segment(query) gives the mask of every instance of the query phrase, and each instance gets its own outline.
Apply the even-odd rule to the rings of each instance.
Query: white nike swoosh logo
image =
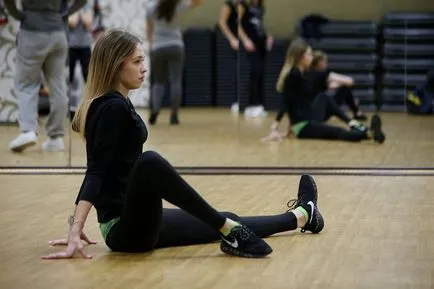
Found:
[[[223,237],[222,238],[226,243],[235,248],[238,248],[238,243],[236,239],[235,238],[234,242],[231,242],[226,239]]]
[[[313,219],[313,215],[315,206],[313,202],[311,201],[309,201],[308,204],[309,205],[311,206],[311,216],[309,221],[309,225],[311,223]]]

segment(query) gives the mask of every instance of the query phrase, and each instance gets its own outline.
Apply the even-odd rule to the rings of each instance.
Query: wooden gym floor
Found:
[[[67,166],[81,167],[86,163],[81,141],[74,135],[72,139],[72,148],[63,153],[43,153],[38,146],[20,155],[9,153],[7,143],[17,134],[17,127],[0,126],[0,181],[2,192],[0,201],[0,288],[112,288],[388,288],[434,288],[434,239],[433,148],[433,119],[410,117],[403,114],[382,114],[388,140],[381,146],[370,143],[352,144],[334,142],[290,140],[279,143],[265,144],[258,141],[266,133],[274,115],[262,120],[246,120],[242,117],[234,117],[226,110],[189,109],[181,112],[181,127],[169,127],[167,111],[163,114],[158,125],[150,128],[150,139],[145,148],[157,150],[185,173],[184,177],[217,209],[232,211],[240,215],[264,215],[284,212],[289,198],[296,196],[300,172],[310,172],[314,174],[319,190],[319,206],[327,224],[324,231],[319,235],[303,234],[297,231],[280,234],[266,240],[275,250],[268,258],[254,260],[229,257],[220,252],[218,243],[156,250],[152,253],[132,255],[110,252],[103,242],[93,209],[85,226],[86,233],[99,243],[85,249],[95,257],[91,261],[82,259],[45,261],[39,257],[57,249],[48,247],[48,240],[66,236],[67,230],[66,220],[83,178],[82,170],[68,170]],[[199,167],[221,167],[206,175],[200,175],[207,170]],[[231,174],[236,167],[244,167],[244,175]],[[47,167],[47,170],[32,168],[25,170],[25,166]],[[193,174],[185,167],[197,167]],[[52,168],[60,165],[64,170]]]

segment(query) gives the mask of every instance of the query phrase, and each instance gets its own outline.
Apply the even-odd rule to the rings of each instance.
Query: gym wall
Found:
[[[365,20],[380,21],[384,14],[391,11],[420,12],[434,11],[434,1],[430,0],[367,0],[363,1],[345,0],[330,0],[326,1],[316,0],[265,0],[266,12],[265,18],[267,29],[274,35],[283,37],[293,35],[295,26],[299,19],[307,14],[314,13],[320,13],[326,17],[333,19],[350,20]],[[183,15],[181,22],[184,28],[191,26],[201,26],[212,27],[217,23],[221,7],[223,0],[203,0],[203,4],[195,10]]]

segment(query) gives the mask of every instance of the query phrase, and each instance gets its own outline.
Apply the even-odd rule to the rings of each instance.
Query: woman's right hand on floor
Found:
[[[61,252],[51,253],[42,257],[42,259],[59,259],[72,258],[77,253],[82,257],[86,259],[91,259],[92,255],[87,254],[84,252],[85,244],[83,244],[82,240],[89,244],[96,244],[96,241],[90,241],[84,233],[80,230],[79,232],[75,230],[70,230],[68,239],[61,239],[53,240],[48,243],[53,246],[62,245],[67,245],[66,250]]]

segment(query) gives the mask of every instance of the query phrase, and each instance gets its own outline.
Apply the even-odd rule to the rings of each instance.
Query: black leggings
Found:
[[[153,113],[159,113],[162,105],[166,89],[166,84],[170,82],[170,93],[172,113],[176,114],[178,111],[181,104],[182,92],[182,83],[184,59],[184,48],[179,46],[169,46],[167,47],[159,48],[151,52],[152,87],[151,90],[151,108]]]
[[[91,53],[91,49],[90,47],[82,48],[78,48],[72,47],[70,48],[69,49],[69,77],[70,83],[72,83],[74,79],[76,62],[79,61],[80,63],[83,78],[85,82],[87,81],[89,62],[90,64]]]
[[[367,139],[367,133],[357,130],[346,130],[346,129],[325,124],[324,122],[328,120],[332,116],[336,116],[344,122],[348,124],[350,122],[350,118],[340,109],[334,99],[326,94],[319,94],[312,105],[313,109],[313,116],[309,122],[299,133],[297,137],[307,139],[317,139],[338,140],[353,141],[355,142]]]
[[[315,99],[312,104],[312,109],[311,116],[310,120],[321,122],[327,121],[330,117],[335,116],[344,122],[348,124],[351,120],[340,108],[336,102],[333,98],[326,94],[319,94]]]
[[[312,108],[309,117],[308,115],[306,119],[321,122],[327,121],[331,116],[336,116],[344,122],[348,124],[351,120],[340,108],[334,99],[330,96],[326,94],[319,94],[312,103],[311,108]],[[286,111],[289,111],[289,107],[287,107],[286,102],[282,101],[283,104],[277,114],[275,120],[278,122],[280,122],[284,116]]]
[[[325,124],[321,122],[312,121],[307,124],[299,133],[297,137],[301,139],[313,139],[336,140],[341,140],[354,142],[358,142],[367,139],[367,134],[363,132],[356,130],[350,130],[350,131],[340,127],[337,127]]]
[[[111,229],[106,238],[106,244],[112,251],[131,252],[143,252],[162,247],[198,244],[212,242],[219,239],[219,230],[225,223],[226,217],[233,218],[245,224],[260,236],[268,236],[275,233],[296,229],[297,223],[295,215],[291,213],[273,216],[238,218],[235,214],[218,212],[212,207],[184,180],[180,176],[168,162],[157,153],[149,151],[140,155],[133,168],[126,192],[124,207],[119,220]],[[163,209],[162,204],[163,199],[182,209]]]
[[[249,105],[254,106],[262,105],[264,100],[264,77],[266,61],[266,54],[267,52],[265,39],[255,42],[255,51],[251,52],[246,52],[247,58],[250,64],[250,75],[249,79],[250,83],[250,94]]]
[[[334,103],[328,105],[332,106],[330,113],[336,115],[342,119],[349,119],[346,117],[341,116],[345,113],[338,107],[344,103],[346,103],[349,107],[355,116],[359,111],[355,102],[355,99],[350,88],[343,86],[337,89],[333,96],[329,96]],[[282,105],[276,116],[275,121],[280,122],[284,116],[287,109],[284,104]],[[321,106],[325,107],[323,103],[316,106],[322,107]],[[325,93],[319,95],[329,95],[331,94]],[[331,117],[329,113],[327,118]],[[319,108],[320,112],[323,109]],[[317,98],[315,101],[318,101],[318,96]]]
[[[342,86],[338,88],[334,94],[334,99],[338,105],[343,105],[341,104],[346,103],[353,113],[355,115],[357,114],[359,110],[355,102],[355,99],[350,88],[345,86]]]

